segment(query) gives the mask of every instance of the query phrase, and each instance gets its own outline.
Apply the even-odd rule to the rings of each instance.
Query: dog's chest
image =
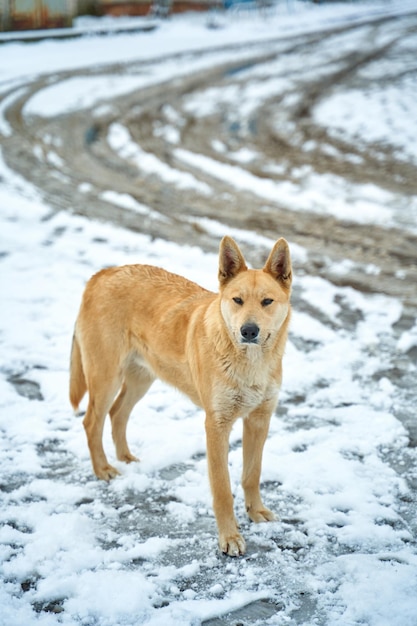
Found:
[[[264,401],[266,391],[264,387],[260,385],[255,384],[253,385],[247,386],[238,390],[235,390],[234,397],[234,402],[237,407],[241,409],[246,409],[250,410],[254,408]]]
[[[257,384],[255,383],[229,387],[221,385],[215,390],[213,401],[213,409],[225,415],[244,417],[267,400],[269,401],[277,397],[278,388],[273,385]]]

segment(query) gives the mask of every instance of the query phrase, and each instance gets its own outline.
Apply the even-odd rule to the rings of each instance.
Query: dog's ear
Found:
[[[277,280],[281,282],[283,286],[289,289],[292,281],[292,273],[289,246],[285,239],[281,238],[275,244],[262,270],[270,274]]]
[[[236,242],[230,236],[226,236],[221,240],[219,255],[219,279],[220,285],[224,285],[232,278],[238,274],[239,272],[247,270],[247,267],[243,256]]]

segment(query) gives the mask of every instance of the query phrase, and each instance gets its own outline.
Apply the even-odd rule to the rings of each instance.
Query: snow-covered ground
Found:
[[[270,600],[269,611],[259,623],[281,625],[293,624],[413,626],[417,623],[416,523],[410,516],[414,499],[409,479],[416,476],[414,449],[408,448],[408,433],[396,416],[403,402],[402,387],[385,374],[387,353],[401,357],[417,346],[417,323],[397,337],[392,328],[402,315],[401,302],[383,295],[365,295],[310,275],[295,276],[295,285],[306,310],[295,310],[285,362],[280,408],[273,420],[265,451],[262,476],[268,505],[281,516],[278,522],[257,526],[247,523],[239,481],[241,469],[240,424],[231,438],[230,469],[238,514],[248,545],[247,556],[235,561],[219,554],[206,470],[203,414],[177,392],[157,382],[133,412],[128,433],[132,451],[140,456],[141,464],[125,466],[114,461],[110,432],[105,433],[105,448],[123,475],[107,485],[93,478],[81,417],[73,417],[67,397],[69,353],[73,326],[84,284],[93,273],[106,265],[144,262],[162,266],[216,290],[217,257],[192,246],[180,246],[51,209],[33,186],[9,169],[0,154],[0,278],[1,308],[0,349],[0,624],[6,626],[78,624],[86,626],[195,625],[261,600]],[[251,42],[317,29],[325,22],[339,24],[373,14],[412,10],[416,2],[382,3],[316,6],[283,2],[268,20],[252,14],[223,18],[222,29],[207,30],[204,16],[182,16],[163,24],[155,32],[32,44],[7,43],[0,47],[0,94],[16,87],[14,98],[23,93],[27,77],[101,63],[154,58],[189,50],[193,71],[199,66],[196,51],[238,42]],[[415,160],[416,82],[408,77],[402,90],[390,93],[382,116],[380,93],[366,99],[354,91],[339,105],[336,95],[329,111],[319,107],[316,117],[337,133],[360,133],[364,140],[384,140],[402,149],[405,158]],[[162,62],[148,78],[113,77],[99,83],[72,80],[48,87],[34,98],[25,113],[51,116],[75,106],[93,106],[94,101],[172,77],[176,63]],[[156,165],[116,122],[112,133],[113,148],[155,169]],[[0,136],[12,132],[5,113],[11,100],[3,100],[0,116]],[[256,240],[254,233],[227,230],[242,243]],[[375,193],[366,221],[371,223],[382,197]],[[203,185],[190,175],[178,174],[178,185]],[[307,252],[298,246],[292,246],[295,260]],[[260,237],[260,247],[274,243]],[[192,158],[178,146],[179,156]],[[134,200],[117,195],[119,203]],[[410,365],[409,376],[414,377],[417,369]],[[136,206],[139,214],[152,209]],[[393,123],[386,111],[393,110]]]

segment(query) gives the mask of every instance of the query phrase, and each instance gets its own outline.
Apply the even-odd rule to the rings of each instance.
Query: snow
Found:
[[[406,352],[417,346],[417,323],[409,331],[405,331],[401,336],[398,342],[397,346],[399,351]]]
[[[45,89],[30,99],[24,108],[24,115],[39,115],[46,117],[57,115],[61,113],[93,106],[111,92],[116,96],[123,95],[143,86],[143,78],[123,77],[115,75],[107,75],[103,77],[74,77]]]
[[[396,344],[391,329],[402,313],[400,302],[382,295],[364,295],[311,276],[295,276],[295,286],[318,315],[295,310],[285,361],[280,413],[273,417],[263,463],[263,481],[277,485],[269,491],[268,504],[282,516],[280,521],[258,526],[246,524],[239,482],[241,470],[240,423],[231,435],[230,471],[238,515],[248,542],[248,555],[236,562],[218,555],[206,468],[203,413],[175,391],[157,382],[133,413],[127,434],[142,463],[126,466],[114,460],[109,428],[105,433],[105,448],[122,475],[107,486],[94,479],[80,417],[72,416],[67,397],[69,352],[73,327],[84,284],[92,274],[105,265],[144,262],[165,267],[216,290],[217,257],[192,246],[180,246],[62,212],[54,213],[34,187],[11,171],[0,158],[0,291],[2,295],[0,346],[0,498],[0,624],[6,626],[57,625],[194,625],[265,598],[281,599],[285,608],[268,620],[271,625],[295,624],[290,615],[303,593],[314,599],[326,626],[352,624],[414,626],[417,619],[417,563],[412,534],[401,514],[400,496],[408,497],[409,487],[385,459],[386,451],[397,454],[400,464],[408,435],[392,411],[400,390],[382,375],[378,346],[391,342],[401,355],[417,345],[417,325],[404,332]],[[189,60],[178,68],[176,62],[155,63],[152,76],[113,76],[73,78],[48,87],[31,100],[24,114],[47,117],[78,107],[97,105],[108,95],[122,95],[141,85],[167,80],[175,68],[181,73],[210,67],[210,58],[200,60],[196,51],[234,42],[268,42],[271,36],[270,22],[242,16],[217,31],[208,31],[200,17],[185,16],[171,20],[155,32],[32,44],[4,43],[0,50],[0,89],[18,88],[0,107],[0,133],[7,138],[12,131],[4,112],[24,91],[25,76],[140,58],[149,59],[188,49]],[[287,201],[314,214],[329,196],[334,204],[323,209],[370,223],[394,221],[386,193],[370,186],[362,189],[362,200],[349,210],[343,200],[338,208],[328,190],[331,182],[313,177],[305,196],[297,196],[290,183],[276,187],[275,183],[177,147],[176,158],[267,198],[287,192]],[[397,114],[401,105],[411,110],[415,97],[415,82],[403,80],[404,92],[389,93],[389,104],[396,117],[395,124],[381,111],[382,95],[353,92],[342,102],[335,95],[328,110],[319,107],[316,114],[337,132],[360,133],[364,141],[391,141],[404,151],[404,158],[415,159],[415,122],[408,130]],[[165,165],[135,143],[122,123],[114,122],[108,140],[114,152],[154,174],[208,195],[212,189],[186,172]],[[276,28],[286,34],[311,31],[325,20],[332,24],[391,9],[386,3],[365,6],[362,13],[351,6],[313,7],[295,4],[296,13],[278,12]],[[153,211],[130,196],[107,190],[102,198],[152,217]],[[42,398],[30,399],[16,393],[13,376],[37,383]],[[340,320],[344,307],[359,311],[362,319],[353,333]],[[364,127],[362,98],[375,112],[374,123]],[[254,240],[254,234],[230,229],[243,247]],[[222,226],[213,220],[204,220],[204,227],[220,239]],[[307,251],[290,243],[293,259],[305,260]],[[207,94],[206,113],[214,110],[216,94]],[[257,156],[248,151],[234,155],[238,163]],[[257,245],[271,248],[273,241],[259,236]],[[47,157],[59,167],[52,150]],[[345,41],[353,50],[357,39]],[[217,57],[230,58],[225,49]]]
[[[211,190],[209,186],[195,179],[196,178],[187,172],[181,172],[169,166],[162,162],[153,155],[146,152],[139,147],[131,138],[128,130],[120,124],[115,123],[111,125],[109,131],[108,142],[111,148],[130,163],[136,164],[149,174],[158,174],[164,180],[168,182],[173,182],[181,188],[192,188],[206,195],[211,195]]]
[[[354,90],[334,95],[324,103],[318,106],[315,113],[317,121],[327,128],[337,136],[343,138],[346,132],[354,137],[358,143],[376,143],[382,145],[392,145],[396,150],[399,158],[406,161],[417,161],[417,155],[415,138],[417,130],[417,122],[412,114],[417,90],[417,81],[415,76],[405,77],[398,83],[403,95],[400,102],[398,98],[398,88],[385,88],[370,90],[366,92]],[[371,117],[368,113],[370,107],[373,112]]]

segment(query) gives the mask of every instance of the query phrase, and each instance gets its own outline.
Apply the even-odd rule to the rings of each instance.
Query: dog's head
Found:
[[[290,297],[292,277],[290,256],[288,244],[283,238],[279,239],[274,246],[263,268],[259,270],[248,269],[243,256],[235,241],[227,236],[221,241],[219,259],[219,277],[222,315],[229,333],[236,344],[244,346],[252,345],[265,347],[274,345],[278,334],[284,323],[289,318],[290,308]]]

